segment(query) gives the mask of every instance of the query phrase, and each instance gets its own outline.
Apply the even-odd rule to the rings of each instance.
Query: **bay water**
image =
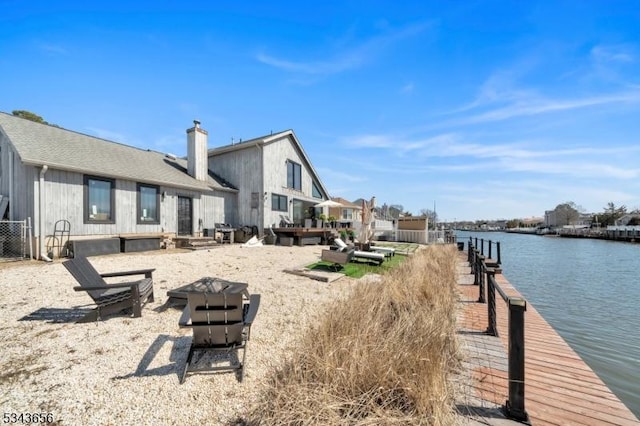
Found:
[[[563,338],[636,416],[640,419],[640,244],[591,239],[579,239],[497,232],[477,232],[457,231],[458,242],[464,242],[467,250],[469,237],[478,238],[478,249],[481,239],[500,242],[501,250],[502,271],[506,278]],[[491,257],[496,258],[495,246]],[[485,242],[485,256],[489,247]]]

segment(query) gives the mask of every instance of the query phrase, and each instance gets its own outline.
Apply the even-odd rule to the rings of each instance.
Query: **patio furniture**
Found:
[[[221,237],[218,243],[226,243],[233,244],[235,235],[236,228],[232,228],[230,224],[220,223],[215,223],[215,231],[216,239],[219,234]]]
[[[295,223],[286,215],[281,215],[283,214],[280,215],[281,221],[280,223],[281,227],[294,227],[295,225]]]
[[[131,309],[134,317],[140,317],[143,304],[154,301],[152,273],[155,269],[147,269],[107,273],[98,273],[85,256],[78,256],[62,263],[80,285],[72,288],[76,291],[85,291],[93,300],[96,305],[94,309],[77,322],[82,323],[100,320],[108,315]],[[130,282],[108,284],[103,278],[114,277],[132,276],[134,275],[144,275],[144,278]]]
[[[332,263],[331,267],[334,271],[338,271],[342,266],[348,263],[352,260],[354,254],[354,250],[350,249],[345,251],[329,250],[323,249],[321,255],[321,260],[327,262]]]
[[[204,277],[193,282],[169,291],[167,293],[168,298],[167,303],[173,305],[177,305],[186,306],[189,292],[190,293],[218,292],[223,291],[228,294],[241,294],[247,299],[249,298],[248,287],[248,283],[229,281],[215,277]]]
[[[260,301],[260,295],[256,294],[250,295],[248,301],[243,300],[243,293],[226,293],[226,288],[221,285],[212,284],[212,288],[218,291],[192,292],[187,293],[187,304],[179,321],[179,328],[191,328],[193,332],[193,337],[180,383],[183,383],[188,373],[205,372],[235,371],[239,381],[243,380],[247,346],[250,336],[250,329],[257,313]],[[242,350],[242,360],[238,358],[238,350]],[[200,357],[194,356],[200,352]]]
[[[353,250],[353,258],[360,258],[373,261],[380,265],[384,262],[385,256],[384,254],[367,251],[357,250]],[[343,241],[339,238],[335,238],[334,243],[336,246],[338,251],[346,251],[350,249],[348,245]]]
[[[390,247],[374,246],[370,246],[369,249],[373,252],[384,254],[387,257],[395,256],[395,249]]]

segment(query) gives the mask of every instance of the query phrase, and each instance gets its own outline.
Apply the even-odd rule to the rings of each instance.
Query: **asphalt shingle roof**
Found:
[[[154,184],[204,191],[213,189],[231,191],[238,190],[220,177],[210,172],[207,182],[198,181],[187,174],[187,160],[182,158],[172,159],[162,153],[137,148],[48,125],[38,123],[0,112],[0,128],[9,138],[23,163],[37,166],[46,165],[52,168]]]

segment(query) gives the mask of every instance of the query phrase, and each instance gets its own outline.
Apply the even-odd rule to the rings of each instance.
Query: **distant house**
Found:
[[[285,132],[231,146],[208,150],[208,135],[197,120],[187,132],[187,158],[137,148],[0,113],[0,193],[4,210],[0,214],[12,220],[32,219],[36,247],[43,251],[45,239],[52,234],[57,220],[69,220],[71,237],[108,236],[145,233],[160,233],[170,236],[197,236],[217,223],[227,223],[233,226],[254,225],[261,229],[279,221],[278,213],[299,214],[304,207],[328,198],[327,192],[292,131]]]
[[[559,221],[557,213],[555,210],[547,210],[546,212],[545,210],[544,225],[545,227],[552,228],[557,227],[559,223]]]
[[[625,226],[629,225],[630,222],[634,224],[635,224],[640,221],[640,214],[634,213],[628,213],[615,220],[615,225],[618,226]]]
[[[530,228],[534,228],[543,225],[545,222],[545,218],[539,217],[527,217],[529,218],[525,218],[521,219],[521,222],[524,227]],[[502,228],[503,230],[506,225],[506,221],[503,227]]]
[[[362,204],[356,204],[349,201],[343,198],[339,197],[333,197],[332,200],[341,204],[341,207],[337,207],[329,208],[329,215],[336,217],[338,223],[351,224],[355,222],[359,222],[361,220]]]

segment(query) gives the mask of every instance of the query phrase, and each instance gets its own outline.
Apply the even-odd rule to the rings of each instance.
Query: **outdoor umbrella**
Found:
[[[324,214],[328,215],[328,213],[327,209],[332,208],[341,207],[344,205],[340,203],[332,200],[328,199],[314,205],[316,206],[313,207],[320,208],[321,208],[323,213]]]
[[[340,203],[332,200],[328,199],[316,204],[315,205],[314,207],[322,208],[326,207],[330,208],[335,207],[341,207],[344,205]]]

